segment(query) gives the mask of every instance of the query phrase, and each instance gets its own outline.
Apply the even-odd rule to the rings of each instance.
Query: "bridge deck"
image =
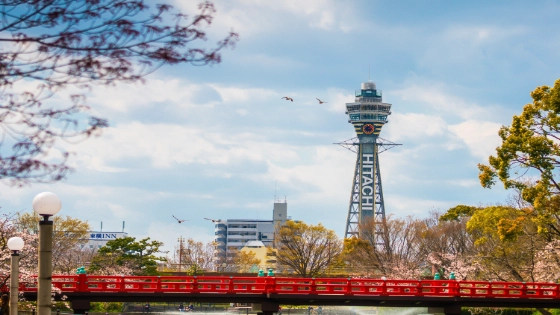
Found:
[[[69,300],[108,301],[175,301],[187,299],[194,301],[209,302],[234,302],[259,303],[265,300],[281,304],[364,305],[391,306],[428,306],[449,304],[467,306],[549,307],[554,308],[560,307],[560,285],[555,283],[493,282],[477,281],[435,280],[395,280],[344,278],[249,277],[207,276],[105,276],[83,275],[53,275],[53,287]],[[35,282],[20,283],[20,290],[29,299],[35,299],[37,287]]]

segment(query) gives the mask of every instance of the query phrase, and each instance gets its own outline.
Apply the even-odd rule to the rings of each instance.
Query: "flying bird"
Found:
[[[177,218],[173,215],[171,216],[176,219],[178,222],[179,223],[181,223],[187,221],[189,220],[181,220]]]
[[[216,219],[204,218],[205,220],[209,220],[213,222],[213,223],[220,222],[222,221],[220,219],[214,220]]]
[[[319,104],[328,103],[328,102],[320,100],[321,99],[315,98],[318,100]]]
[[[282,97],[282,99],[285,99],[290,101],[293,102],[293,98],[285,96],[286,97]]]

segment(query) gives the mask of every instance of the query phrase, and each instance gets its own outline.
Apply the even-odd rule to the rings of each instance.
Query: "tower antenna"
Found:
[[[371,73],[371,66],[369,63],[368,68],[368,81],[371,81],[370,75]]]
[[[277,180],[275,180],[275,187],[274,198],[274,202],[278,201],[277,200]]]

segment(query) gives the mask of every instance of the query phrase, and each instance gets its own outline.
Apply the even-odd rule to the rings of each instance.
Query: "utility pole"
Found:
[[[181,272],[182,265],[183,247],[184,238],[182,236],[178,239],[179,243],[179,272]]]

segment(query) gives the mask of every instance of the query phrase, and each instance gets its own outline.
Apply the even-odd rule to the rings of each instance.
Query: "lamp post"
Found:
[[[10,300],[9,304],[10,308],[9,315],[18,315],[18,297],[19,293],[18,289],[19,285],[19,251],[23,249],[24,245],[24,241],[19,237],[13,237],[8,240],[7,244],[8,248],[12,251],[11,260],[10,285]]]
[[[57,195],[51,192],[43,192],[35,196],[32,202],[33,210],[43,218],[39,223],[39,239],[38,276],[37,303],[38,315],[51,315],[52,267],[52,250],[53,222],[48,219],[59,212],[62,206],[61,202]]]

